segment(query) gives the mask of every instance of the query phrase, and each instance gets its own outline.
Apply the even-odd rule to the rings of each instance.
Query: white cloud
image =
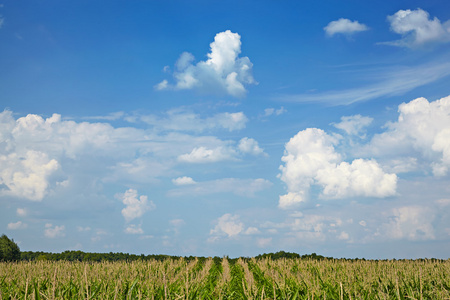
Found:
[[[144,154],[143,157],[137,158],[129,162],[118,162],[113,166],[109,168],[114,172],[105,176],[104,181],[117,182],[147,182],[156,182],[158,177],[164,176],[168,176],[172,175],[171,167],[175,164],[169,160],[157,159],[146,158]]]
[[[375,160],[355,159],[351,164],[344,162],[321,169],[317,170],[315,178],[318,184],[323,185],[323,196],[331,198],[342,198],[356,196],[384,198],[395,194],[397,183],[397,176],[394,174],[386,174]]]
[[[187,185],[196,184],[196,183],[191,177],[183,176],[184,177],[179,177],[175,179],[172,179],[172,182],[176,185],[180,186],[183,185]]]
[[[186,52],[182,53],[176,64],[176,70],[173,74],[175,81],[174,85],[169,84],[166,79],[154,87],[159,90],[172,88],[177,90],[186,89],[196,89],[202,92],[206,92],[213,93],[219,91],[238,97],[243,97],[246,93],[245,84],[257,84],[252,75],[252,69],[253,65],[250,61],[248,57],[239,57],[241,50],[241,38],[239,34],[228,31],[218,33],[210,45],[212,51],[207,55],[209,59],[194,64],[194,58],[192,54]]]
[[[236,141],[223,141],[212,135],[193,135],[174,132],[183,128],[198,132],[211,129],[222,128],[232,131],[244,128],[248,120],[243,112],[226,112],[203,118],[196,114],[190,114],[182,109],[177,112],[167,113],[167,117],[162,118],[164,125],[155,130],[126,127],[115,128],[107,123],[100,123],[65,121],[57,113],[48,118],[31,114],[15,119],[10,111],[0,112],[0,196],[13,196],[38,201],[49,195],[71,189],[77,185],[77,181],[88,168],[91,175],[96,176],[98,185],[120,182],[124,184],[157,182],[160,177],[173,176],[177,173],[172,169],[181,162],[212,162],[226,160],[236,160],[242,153],[238,151]],[[171,121],[175,121],[178,125],[170,127]],[[109,116],[116,119],[116,114]]]
[[[168,89],[169,85],[168,81],[166,80],[164,80],[154,86],[156,90],[158,90],[159,91]]]
[[[349,238],[347,231],[341,231],[344,223],[334,212],[333,215],[329,216],[322,214],[321,215],[315,214],[307,214],[296,217],[293,219],[289,219],[281,223],[274,223],[268,222],[262,225],[264,227],[275,234],[280,235],[283,231],[286,237],[290,237],[295,241],[301,240],[315,243],[318,242],[322,242],[328,239],[336,240]],[[342,233],[338,234],[339,230]]]
[[[332,36],[336,34],[341,34],[350,35],[359,32],[365,31],[369,29],[366,25],[362,24],[357,21],[352,21],[348,19],[342,18],[338,19],[340,20],[333,21],[328,24],[324,29],[326,33],[328,36]]]
[[[127,234],[143,234],[144,232],[140,225],[129,224],[124,231]]]
[[[243,153],[255,155],[258,155],[265,154],[263,149],[259,147],[258,142],[252,138],[244,137],[239,142],[238,146],[239,150]]]
[[[221,236],[225,235],[230,238],[235,237],[244,231],[244,225],[240,220],[238,215],[232,215],[228,213],[220,217],[216,220],[217,225],[212,229],[210,231],[210,235],[217,236]]]
[[[285,146],[285,151],[284,156],[280,159],[286,164],[279,167],[282,172],[280,176],[281,180],[287,184],[288,191],[297,194],[305,194],[309,187],[314,182],[314,178],[318,170],[327,168],[332,163],[337,163],[340,159],[340,155],[335,152],[333,145],[337,144],[338,140],[328,135],[322,130],[314,128],[310,128],[301,131],[293,137],[290,140]],[[284,203],[299,202],[303,201],[303,195],[301,198],[293,194],[284,198]]]
[[[333,124],[334,126],[335,127],[344,131],[348,134],[351,135],[359,135],[363,134],[364,130],[364,128],[368,126],[372,123],[373,119],[374,118],[362,116],[358,114],[358,115],[349,116],[345,116],[341,117],[341,122],[339,123]]]
[[[342,221],[339,217],[334,217],[318,215],[310,214],[312,215],[304,215],[303,217],[294,219],[293,221],[285,224],[291,231],[315,232],[319,233],[328,232],[332,227],[334,231],[342,225]]]
[[[411,162],[406,161],[405,165],[409,165],[411,168],[417,165],[417,158],[427,163],[429,167],[436,176],[443,176],[447,174],[450,166],[450,95],[441,99],[431,102],[424,98],[418,98],[407,103],[403,103],[398,107],[399,115],[397,122],[392,122],[387,124],[387,130],[380,134],[375,135],[370,143],[364,150],[375,155],[386,155],[386,153],[400,157],[417,157]]]
[[[429,208],[421,206],[403,206],[405,207],[395,208],[390,212],[390,222],[385,224],[382,226],[383,234],[393,239],[423,240],[430,240],[435,239],[434,231],[432,223],[435,219],[434,212]]]
[[[222,127],[231,131],[243,129],[248,121],[248,119],[243,112],[231,113],[226,112],[226,113],[217,114],[214,118]]]
[[[8,188],[8,190],[3,189],[1,193],[14,196],[26,198],[30,200],[37,201],[41,201],[47,192],[49,176],[55,172],[59,167],[58,162],[54,159],[49,159],[47,154],[38,151],[28,150],[23,156],[15,153],[12,153],[8,155],[0,155],[0,184],[5,184]]]
[[[111,125],[104,123],[89,123],[87,122],[77,123],[73,121],[62,121],[60,115],[54,114],[49,118],[44,119],[39,115],[29,114],[16,120],[10,132],[10,146],[9,151],[13,150],[20,151],[27,149],[43,152],[50,156],[66,156],[72,159],[76,159],[79,154],[94,149],[103,149],[105,154],[117,149],[110,146],[118,139],[130,138],[139,131],[128,128],[124,130],[115,130]]]
[[[286,209],[297,206],[299,204],[306,201],[303,190],[299,192],[288,192],[288,193],[284,195],[280,195],[279,200],[279,208],[284,209]]]
[[[263,149],[259,147],[258,142],[252,138],[244,137],[238,143],[237,147],[231,145],[233,142],[228,142],[227,144],[223,143],[219,146],[212,148],[204,147],[206,146],[195,147],[190,153],[186,153],[178,156],[178,161],[182,162],[191,163],[212,163],[221,161],[232,160],[237,160],[237,156],[241,154],[262,155],[267,156]]]
[[[255,179],[248,179],[228,178],[221,179],[202,182],[198,182],[194,185],[189,185],[181,186],[180,188],[168,191],[168,195],[177,197],[191,195],[199,196],[200,195],[207,195],[217,193],[232,193],[241,196],[250,197],[254,197],[256,193],[265,189],[266,189],[273,184],[269,181],[261,178]]]
[[[343,198],[355,196],[376,197],[387,197],[395,194],[397,181],[397,176],[393,174],[385,174],[375,160],[354,159],[351,163],[343,162],[340,154],[336,152],[334,146],[338,144],[338,140],[319,129],[309,128],[298,133],[285,145],[285,153],[281,160],[286,164],[279,167],[281,172],[280,179],[287,184],[288,194],[280,196],[279,208],[286,208],[304,201],[311,185],[316,185],[323,188],[322,197],[329,198]]]
[[[22,222],[23,221],[17,221],[19,222],[12,223],[8,223],[7,228],[11,230],[25,229],[29,226],[27,224]]]
[[[387,18],[390,23],[391,29],[393,32],[403,35],[402,39],[390,42],[381,43],[396,46],[413,48],[430,43],[443,43],[450,42],[450,20],[442,24],[438,18],[430,19],[429,13],[419,8],[413,11],[409,10],[400,10],[392,16],[388,16]]]
[[[126,221],[128,222],[134,219],[139,218],[147,211],[155,209],[155,205],[152,201],[148,202],[148,197],[144,195],[141,195],[138,200],[138,194],[137,190],[129,189],[123,194],[117,195],[118,198],[122,200],[126,207],[122,210],[122,214]]]
[[[227,147],[218,147],[213,149],[209,149],[205,147],[195,147],[190,153],[179,155],[178,160],[182,162],[193,163],[209,163],[222,161],[227,160],[233,160],[236,152],[232,149]]]
[[[45,226],[44,235],[48,238],[53,238],[64,237],[65,235],[65,227],[64,225],[58,226],[54,226],[50,223],[47,223]]]
[[[23,217],[28,215],[28,213],[26,209],[24,208],[17,208],[16,213],[19,216]]]

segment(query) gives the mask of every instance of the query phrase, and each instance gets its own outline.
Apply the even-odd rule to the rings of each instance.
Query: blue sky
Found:
[[[0,231],[15,239],[23,250],[58,252],[68,250],[215,256],[249,256],[281,250],[338,257],[392,258],[447,257],[450,246],[450,4],[446,1],[194,1],[160,1],[29,1],[2,1],[0,10]]]

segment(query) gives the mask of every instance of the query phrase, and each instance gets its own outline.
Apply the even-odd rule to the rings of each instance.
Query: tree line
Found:
[[[111,252],[107,253],[95,253],[70,250],[59,253],[55,253],[39,251],[21,251],[16,243],[3,234],[0,239],[0,261],[37,261],[41,260],[58,261],[64,260],[67,261],[78,261],[97,262],[110,261],[108,262],[121,261],[155,260],[162,261],[168,259],[180,259],[182,256],[159,255],[153,254],[147,255],[141,254],[115,253]],[[274,253],[265,253],[254,257],[257,259],[263,259],[268,258],[272,260],[296,258],[319,260],[332,258],[319,255],[315,253],[304,255],[300,255],[296,253],[281,251]],[[206,257],[201,257],[187,256],[183,259],[190,261],[195,259],[206,260]],[[238,259],[227,258],[231,263]],[[242,259],[247,260],[251,258],[245,257],[241,257]],[[218,257],[215,257],[214,260],[222,260]]]
[[[158,254],[154,254],[146,255],[142,254],[138,255],[119,252],[115,253],[111,252],[107,253],[95,253],[71,250],[65,251],[60,253],[56,253],[37,251],[21,251],[18,245],[14,241],[3,234],[0,238],[0,261],[37,261],[41,260],[58,261],[101,262],[130,261],[147,261],[152,260],[163,261],[167,259],[179,259],[183,256],[174,256]],[[272,260],[285,259],[326,260],[332,260],[336,258],[323,256],[315,253],[302,255],[291,252],[280,251],[273,253],[266,253],[255,256],[255,259],[268,259]],[[206,260],[206,257],[184,256],[183,258],[187,261],[196,260]],[[340,260],[352,261],[365,260],[365,259],[354,258],[350,259],[342,258]],[[444,261],[441,259],[429,258],[431,259],[416,259],[420,261],[426,260],[431,261]],[[231,265],[239,258],[229,258],[227,255],[226,257]],[[239,257],[245,261],[251,260],[249,257]],[[214,257],[214,261],[221,261],[221,257]]]

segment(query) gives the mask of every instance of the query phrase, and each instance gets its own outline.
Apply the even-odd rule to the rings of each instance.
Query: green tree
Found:
[[[14,241],[14,240],[9,239],[6,235],[3,234],[0,238],[0,261],[16,261],[20,259],[20,250],[18,246]]]

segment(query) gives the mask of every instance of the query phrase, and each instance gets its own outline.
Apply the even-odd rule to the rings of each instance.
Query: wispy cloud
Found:
[[[91,120],[97,120],[114,121],[120,119],[125,116],[125,113],[123,111],[119,111],[117,112],[109,113],[109,114],[102,116],[93,116],[85,117],[82,119]]]
[[[333,90],[321,92],[305,94],[285,95],[275,97],[279,100],[291,102],[319,102],[331,105],[348,105],[357,102],[366,101],[388,96],[401,95],[416,88],[436,81],[450,75],[450,62],[435,62],[433,63],[425,64],[414,67],[400,67],[381,70],[367,70],[365,76],[373,80],[374,82],[365,86],[355,88],[340,90]]]
[[[177,109],[172,109],[166,112],[161,116],[155,115],[154,114],[129,116],[125,118],[127,121],[132,122],[139,120],[160,130],[183,131],[188,131],[199,132],[216,129],[225,129],[231,131],[241,130],[241,129],[245,128],[246,124],[249,120],[243,112],[227,112],[219,113],[207,118],[201,118],[199,114],[193,112],[183,108],[175,108]]]
[[[269,181],[261,178],[253,179],[223,178],[225,179],[221,179],[201,182],[196,182],[195,184],[180,186],[179,188],[168,191],[168,196],[182,196],[193,195],[197,196],[202,195],[208,195],[218,193],[232,193],[236,195],[248,197],[253,197],[256,193],[268,188],[273,184]]]

